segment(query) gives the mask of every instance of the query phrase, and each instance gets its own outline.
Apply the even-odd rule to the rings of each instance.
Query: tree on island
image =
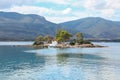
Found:
[[[44,39],[47,43],[51,43],[54,38],[55,37],[49,36],[45,36]]]
[[[35,40],[34,44],[32,45],[40,45],[44,44],[44,37],[40,35],[41,36],[38,36]]]
[[[78,45],[83,44],[91,44],[91,42],[87,40],[84,40],[84,38],[83,33],[79,32],[76,34],[76,44],[80,44]]]
[[[84,40],[83,35],[81,32],[78,32],[76,35],[76,43],[78,44],[82,44]]]
[[[56,40],[59,42],[65,42],[70,40],[70,37],[72,37],[72,34],[65,30],[61,30],[63,29],[59,30],[58,29],[56,36]]]
[[[71,39],[72,35],[72,34],[65,30],[61,29],[59,30],[58,30],[56,34],[56,40],[58,43],[65,42],[69,42],[70,45],[74,45],[78,44],[76,45],[85,44],[91,44],[91,42],[86,40],[84,40],[84,37],[82,33],[80,32],[79,31],[76,35],[76,38],[75,39]],[[55,38],[54,37],[48,36],[43,36],[45,37],[41,36],[38,36],[35,40],[34,44],[32,45],[44,45],[45,41],[47,43],[51,43],[53,39],[54,41]]]

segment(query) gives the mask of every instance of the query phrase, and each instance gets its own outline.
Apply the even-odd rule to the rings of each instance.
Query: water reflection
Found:
[[[76,59],[80,59],[95,60],[103,60],[106,58],[96,54],[85,53],[81,52],[84,51],[80,48],[65,48],[61,49],[57,48],[53,48],[47,49],[48,48],[44,49],[40,49],[36,50],[25,51],[31,53],[35,53],[37,57],[38,56],[41,56],[46,58],[50,60],[50,59],[54,59],[54,58],[58,60],[58,62],[66,62],[64,61],[68,62],[70,62],[66,60],[73,59],[73,58]]]
[[[79,53],[79,54],[74,54],[74,53],[67,53],[67,54],[66,53],[58,54],[56,56],[57,57],[57,62],[58,62],[58,64],[61,64],[62,63],[63,64],[64,63],[64,64],[68,62],[70,63],[70,62],[74,62],[72,63],[73,64],[77,62],[77,65],[79,60],[79,63],[89,64],[92,61],[93,62],[93,61],[96,62],[97,65],[99,61],[98,60],[100,60],[103,61],[105,58],[98,56],[98,55],[93,55],[93,54],[82,54],[82,53]],[[71,61],[72,60],[72,61]],[[74,60],[74,61],[73,61]]]
[[[39,78],[51,80],[61,79],[64,80],[96,80],[119,80],[120,78],[118,74],[120,73],[119,70],[120,72],[119,66],[120,68],[120,64],[118,63],[114,64],[116,63],[109,61],[109,57],[103,56],[103,54],[111,54],[108,52],[106,53],[100,49],[99,49],[92,51],[90,51],[94,49],[87,49],[87,50],[91,52],[87,52],[85,51],[86,49],[76,49],[72,48],[74,49],[45,49],[37,51],[36,56],[40,56],[44,57],[46,61],[45,64],[43,72],[44,75],[40,76]],[[50,75],[46,76],[47,74],[44,72],[50,73],[48,74]],[[56,75],[58,76],[54,76],[54,79],[52,78],[53,76],[52,75]],[[45,76],[47,78],[45,78],[41,76]],[[52,51],[55,51],[54,54]],[[53,55],[48,55],[51,54],[53,53]],[[33,52],[35,52],[34,50]],[[52,74],[51,72],[52,70]]]
[[[112,51],[111,48],[101,48],[103,49],[95,48],[91,49],[87,48],[81,49],[83,48],[75,48],[57,49],[59,48],[53,49],[37,49],[37,50],[21,47],[0,47],[0,79],[3,80],[120,80],[119,73],[120,75],[120,58],[119,60],[120,55],[119,52]],[[120,51],[118,47],[116,51]],[[117,58],[116,60],[116,56],[118,56]]]
[[[37,57],[33,54],[29,54],[29,55],[24,53],[23,51],[29,48],[23,47],[15,47],[5,46],[7,47],[3,46],[5,47],[0,47],[0,72],[11,72],[15,70],[20,70],[28,68],[32,68],[33,67],[38,66],[38,64],[43,65],[44,67],[45,59],[44,57],[38,57],[40,58]]]
[[[58,57],[64,58],[62,57],[71,58],[80,58],[84,59],[97,60],[106,59],[102,57],[97,55],[90,54],[78,53],[80,54],[68,53],[61,53],[63,54],[59,53],[61,54],[57,54],[57,58]]]

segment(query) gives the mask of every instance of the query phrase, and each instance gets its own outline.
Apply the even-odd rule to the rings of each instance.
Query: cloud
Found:
[[[4,9],[1,10],[3,11],[16,12],[17,12],[25,14],[31,14],[29,13],[34,14],[40,14],[49,13],[50,10],[46,8],[42,7],[28,6],[13,6],[12,8]]]
[[[120,9],[120,0],[85,0],[83,6],[87,9],[100,9],[98,10],[105,9]]]
[[[116,14],[115,13],[114,9],[105,9],[101,11],[102,14],[101,15],[105,17],[110,17],[108,18],[114,17],[112,16]]]
[[[65,0],[36,0],[36,2],[45,2],[49,3],[62,4],[67,4],[67,1]]]
[[[62,13],[63,14],[69,14],[70,13],[72,9],[71,8],[67,8],[63,10]]]
[[[0,3],[0,9],[11,8],[9,7],[17,6],[28,5],[32,5],[36,2],[33,0],[1,0]]]
[[[83,5],[86,9],[95,9],[93,10],[97,9],[100,9],[105,8],[106,4],[106,1],[104,0],[86,0]]]
[[[41,16],[43,16],[48,20],[52,22],[58,23],[67,21],[72,20],[78,19],[76,18],[78,17],[73,16],[72,18],[71,16],[71,20],[69,16],[64,16],[65,14],[69,14],[71,10],[71,8],[67,8],[63,10],[59,11],[61,10],[55,10],[48,8],[41,7],[31,6],[14,6],[8,9],[2,9],[2,11],[13,12],[18,12],[24,14],[37,14]]]
[[[71,16],[71,20],[69,16],[63,16],[70,13],[71,12],[71,8],[67,8],[63,10],[55,10],[48,8],[43,7],[29,6],[14,6],[8,9],[2,9],[2,11],[13,12],[18,12],[24,14],[37,14],[41,16],[43,16],[48,20],[52,22],[58,23],[67,21],[72,20],[74,20],[78,18],[78,17],[73,16],[72,18]]]
[[[119,19],[115,16],[119,14],[116,14],[116,12],[120,10],[120,0],[85,0],[83,5],[86,10],[86,11],[90,11],[92,14],[92,12],[95,13],[100,17],[106,18],[109,19]]]
[[[120,9],[120,0],[106,0],[106,4],[107,2],[106,7],[109,8],[116,9]]]
[[[74,17],[63,16],[65,17],[46,17],[46,19],[52,22],[59,23],[65,22],[68,21],[75,20],[79,18],[77,17],[72,16]]]
[[[119,20],[118,19],[120,8],[120,0],[2,0],[0,3],[0,11],[15,12],[17,12],[25,14],[36,14],[46,17],[47,19],[52,21],[53,22],[58,22],[56,23],[67,21],[81,18],[86,17],[90,17],[88,16],[93,17],[91,16],[96,17],[101,17],[109,19],[115,19]],[[58,7],[57,7],[54,5],[58,5]],[[42,3],[42,7],[41,5]]]

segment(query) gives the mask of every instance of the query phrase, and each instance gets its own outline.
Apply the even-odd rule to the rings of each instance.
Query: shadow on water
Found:
[[[106,59],[105,58],[97,55],[89,54],[85,54],[81,53],[77,54],[71,53],[64,53],[56,55],[58,63],[61,64],[66,64],[68,62],[72,62],[72,64],[77,63],[91,64],[99,64],[99,61],[102,62]]]
[[[57,54],[57,57],[64,58],[79,58],[84,59],[97,60],[106,59],[102,57],[97,55],[90,54],[86,54],[80,53],[78,54],[74,53],[76,54],[72,53],[64,53],[60,54]]]
[[[120,75],[120,64],[118,60],[114,61],[112,57],[116,58],[117,55],[119,58],[119,53],[117,53],[117,50],[119,51],[119,49],[116,50],[113,48],[112,49],[113,52],[109,51],[109,47],[106,52],[106,49],[99,49],[101,50],[95,49],[85,49],[77,48],[59,49],[37,49],[21,47],[0,47],[0,80],[42,80],[84,80],[120,80],[119,73]]]
[[[59,62],[57,64],[64,64],[73,62],[71,63],[75,64],[73,63],[78,61],[79,63],[79,61],[86,64],[91,64],[91,63],[95,64],[93,63],[97,64],[95,63],[99,64],[96,62],[103,62],[105,58],[101,56],[96,54],[86,53],[82,52],[82,49],[80,48],[59,48],[61,49],[57,48],[49,48],[51,49],[47,48],[49,49],[43,49],[33,50],[27,51],[25,52],[31,53],[35,53],[36,57],[40,58],[38,57],[40,57],[44,58],[47,63],[47,60],[49,64],[56,64],[56,63],[55,62],[55,61]]]

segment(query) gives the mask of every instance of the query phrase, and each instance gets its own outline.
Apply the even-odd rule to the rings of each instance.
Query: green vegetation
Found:
[[[72,35],[71,33],[65,30],[61,30],[63,29],[59,30],[58,29],[56,36],[56,38],[49,36],[43,36],[45,37],[41,36],[38,36],[35,41],[33,45],[42,45],[46,42],[47,43],[51,43],[53,39],[54,40],[57,39],[55,40],[59,43],[64,42],[62,43],[67,42],[71,45],[76,45],[87,44],[91,44],[91,42],[86,40],[84,40],[84,37],[82,33],[80,32],[78,32],[75,36],[76,38],[75,39],[71,39]]]
[[[45,36],[44,39],[45,42],[50,43],[51,43],[54,38],[55,37],[49,36]]]
[[[72,34],[65,30],[58,30],[57,34],[56,35],[56,40],[59,42],[65,42],[70,40],[70,37],[72,37]]]
[[[84,40],[83,34],[80,32],[79,31],[76,35],[76,42],[75,43],[80,45],[81,44],[91,44],[91,42],[86,40]]]
[[[72,41],[71,39],[69,44],[71,45],[75,45],[76,44],[76,40],[74,38]]]
[[[44,43],[44,37],[42,36],[38,36],[35,40],[34,44],[32,45],[43,45]]]
[[[87,40],[85,40],[84,39],[83,44],[91,44],[91,42]]]
[[[76,35],[76,43],[78,44],[82,44],[84,42],[83,38],[83,34],[80,32],[79,31]]]
[[[34,44],[32,45],[43,45],[45,43],[43,42],[50,43],[51,43],[54,38],[55,37],[49,36],[40,36],[42,35],[38,36],[35,40]]]

